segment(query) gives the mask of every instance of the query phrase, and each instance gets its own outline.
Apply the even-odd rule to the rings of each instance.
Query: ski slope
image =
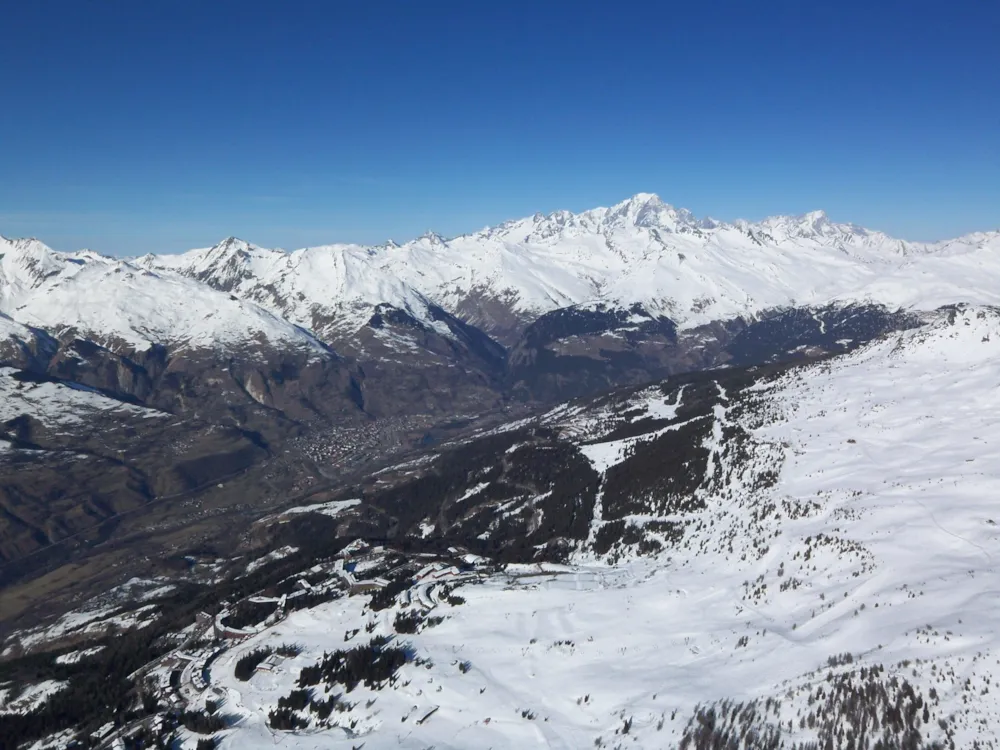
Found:
[[[431,596],[432,614],[443,622],[397,639],[411,645],[417,660],[403,667],[395,684],[376,691],[361,687],[343,696],[353,706],[330,719],[339,727],[280,732],[267,728],[266,715],[295,685],[299,672],[328,652],[380,634],[392,634],[396,608],[371,613],[360,595],[299,612],[232,651],[212,667],[211,682],[227,695],[226,709],[240,718],[221,743],[223,748],[376,748],[676,747],[696,706],[722,700],[759,701],[746,726],[781,728],[784,746],[819,739],[806,719],[838,679],[857,686],[881,671],[881,687],[906,679],[928,712],[915,714],[924,741],[952,739],[957,747],[993,747],[1000,720],[992,679],[1000,654],[1000,593],[995,578],[1000,546],[996,497],[1000,482],[1000,311],[972,307],[942,312],[925,328],[899,333],[839,358],[799,368],[724,400],[716,412],[721,427],[709,439],[720,470],[705,489],[706,508],[690,521],[682,543],[654,558],[630,558],[613,565],[584,552],[570,565],[517,566],[456,590],[466,601],[455,607]],[[263,644],[298,643],[304,651],[244,683],[232,677],[232,664],[242,653]],[[738,466],[719,438],[728,420],[739,423],[753,435],[751,460]],[[569,410],[560,419],[600,447],[600,420],[584,421]],[[673,410],[649,389],[633,397],[648,416]],[[590,450],[602,472],[614,464],[617,448]],[[777,467],[776,480],[763,488],[749,475]],[[852,728],[846,711],[831,720],[834,732]]]

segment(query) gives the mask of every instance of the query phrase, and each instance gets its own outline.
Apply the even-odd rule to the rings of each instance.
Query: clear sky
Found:
[[[1000,3],[988,0],[793,2],[645,2],[336,1],[47,0],[5,4],[0,27],[0,235],[38,237],[54,247],[133,255],[206,246],[232,234],[266,246],[405,240],[431,229],[449,236],[531,213],[609,205],[638,192],[656,192],[667,202],[725,220],[825,209],[834,220],[855,222],[911,239],[933,239],[1000,227]]]

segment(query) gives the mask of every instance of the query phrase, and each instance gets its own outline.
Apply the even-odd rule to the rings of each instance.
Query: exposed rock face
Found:
[[[58,342],[42,330],[20,324],[0,313],[0,366],[5,366],[35,370],[43,368],[58,348]]]

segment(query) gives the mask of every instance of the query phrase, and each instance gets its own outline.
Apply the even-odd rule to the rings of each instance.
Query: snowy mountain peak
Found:
[[[665,208],[672,209],[672,207],[662,201],[658,195],[650,193],[638,193],[630,198],[615,204],[607,210],[607,218],[620,217],[627,217],[633,220],[644,212],[655,211]]]
[[[425,243],[433,246],[445,244],[446,240],[439,233],[429,230],[421,235],[416,241]]]
[[[79,276],[79,295],[93,297],[98,280],[110,275],[127,288],[138,269],[157,272],[165,281],[179,276],[262,307],[289,322],[310,329],[338,343],[364,329],[378,304],[389,304],[434,327],[434,305],[506,342],[516,341],[524,327],[538,317],[562,308],[600,303],[627,309],[638,302],[685,328],[787,306],[863,300],[920,310],[955,302],[1000,304],[1000,232],[985,232],[934,244],[905,242],[858,226],[833,222],[824,211],[768,217],[759,222],[720,222],[671,205],[654,193],[639,193],[610,207],[536,214],[447,240],[433,231],[403,244],[388,242],[380,246],[326,245],[288,252],[260,247],[231,236],[213,246],[177,255],[146,256],[128,262],[91,253],[58,254],[37,241],[0,239],[0,308],[23,322],[38,326],[49,317],[21,318],[17,311],[33,290],[40,301],[52,287]]]
[[[838,223],[831,220],[824,210],[817,210],[797,215],[780,215],[767,217],[757,224],[746,222],[737,222],[737,226],[779,244],[790,242],[797,244],[806,241],[837,249],[850,254],[858,250],[877,249],[882,253],[890,255],[905,254],[917,246],[913,243],[907,243],[893,238],[882,232],[869,230],[851,223]]]
[[[508,221],[494,227],[488,228],[474,236],[486,238],[501,238],[508,241],[523,242],[544,241],[548,243],[563,238],[578,237],[589,234],[601,235],[644,228],[662,229],[672,233],[682,227],[695,228],[699,223],[689,210],[676,208],[662,201],[658,195],[651,193],[639,193],[608,208],[601,207],[576,213],[566,210],[559,210],[548,214],[536,213],[530,218]]]
[[[35,238],[8,238],[0,235],[0,252],[5,255],[9,253],[27,257],[38,257],[55,254],[54,250]]]
[[[233,236],[229,236],[208,250],[210,255],[229,255],[235,253],[240,253],[247,254],[262,249],[246,241]]]
[[[56,252],[35,238],[8,239],[0,237],[0,294],[6,296],[14,289],[38,287],[46,280],[85,263],[85,259]],[[73,268],[66,269],[71,262]]]
[[[644,210],[656,210],[660,208],[672,208],[669,204],[665,204],[657,194],[653,193],[637,193],[632,197],[614,205],[609,211],[610,214],[615,215],[624,213],[634,215]]]
[[[249,244],[234,236],[230,235],[213,247],[217,249],[229,249],[235,246],[246,245]]]
[[[824,210],[815,210],[801,215],[802,220],[814,226],[817,224],[829,222],[828,216]]]
[[[60,253],[33,239],[9,240],[0,240],[0,312],[20,324],[71,335],[75,331],[112,348],[144,350],[155,344],[168,343],[187,348],[220,347],[245,348],[265,340],[310,350],[320,356],[328,356],[327,348],[307,332],[253,303],[222,292],[200,282],[198,272],[174,273],[153,273],[183,269],[185,263],[238,271],[240,264],[228,262],[252,246],[235,239],[210,249],[169,257],[169,264],[152,255],[131,261],[106,257],[92,251]]]
[[[603,223],[607,230],[624,229],[633,227],[662,230],[668,232],[684,232],[702,228],[701,223],[689,210],[671,205],[662,201],[658,195],[649,193],[639,193],[628,200],[618,204],[609,209]]]
[[[628,202],[635,204],[642,204],[649,205],[647,204],[663,205],[663,202],[657,193],[638,192]]]

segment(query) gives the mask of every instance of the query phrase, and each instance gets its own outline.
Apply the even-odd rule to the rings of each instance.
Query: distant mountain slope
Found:
[[[0,312],[21,323],[44,329],[58,337],[74,334],[114,348],[132,351],[148,349],[155,344],[170,345],[176,349],[220,348],[246,349],[262,343],[307,349],[322,357],[328,354],[327,348],[306,331],[255,304],[177,275],[164,276],[135,266],[124,260],[109,258],[91,252],[57,253],[36,240],[8,240],[0,237]]]
[[[266,458],[268,451],[253,434],[196,420],[179,420],[171,414],[112,398],[80,383],[55,380],[0,366],[0,583],[15,572],[2,564],[89,529],[118,514],[134,510],[161,496],[179,495],[195,487],[223,479]]]
[[[387,305],[403,311],[445,336],[451,335],[448,326],[436,320],[430,311],[432,304],[403,280],[385,272],[371,261],[373,250],[349,245],[335,245],[305,249],[289,253],[257,247],[236,238],[229,238],[211,248],[191,251],[177,256],[144,256],[135,262],[145,268],[170,270],[202,282],[215,289],[229,292],[262,305],[330,339],[355,333],[369,321],[378,306]]]
[[[398,246],[325,245],[285,253],[230,238],[215,246],[178,255],[149,255],[130,261],[104,257],[92,252],[56,253],[35,240],[0,240],[0,311],[19,322],[48,330],[73,327],[136,346],[173,340],[188,346],[230,346],[251,339],[316,348],[318,344],[302,327],[327,342],[350,347],[380,306],[398,309],[439,337],[455,339],[455,318],[479,328],[508,346],[515,343],[526,326],[542,315],[565,307],[602,305],[623,310],[637,304],[683,329],[785,307],[868,301],[894,308],[930,309],[957,302],[988,304],[1000,302],[1000,232],[982,232],[939,243],[906,242],[858,226],[831,222],[823,212],[730,223],[698,218],[649,194],[639,194],[612,207],[573,213],[564,211],[517,220],[448,240],[432,233]]]
[[[270,411],[274,418],[307,419],[319,416],[326,420],[359,413],[356,376],[344,358],[306,329],[257,304],[178,274],[150,271],[124,260],[105,257],[92,252],[59,253],[34,240],[0,240],[0,363],[35,373],[96,388],[114,397],[174,413],[187,413],[228,423],[261,426],[259,415]]]
[[[0,310],[17,322],[58,333],[73,329],[104,343],[120,342],[137,349],[168,342],[185,347],[229,348],[264,342],[322,351],[321,341],[360,359],[384,358],[399,350],[458,348],[460,357],[481,358],[483,345],[472,346],[463,323],[477,328],[508,347],[516,345],[527,327],[539,317],[569,307],[627,310],[638,304],[650,315],[666,318],[681,330],[792,307],[861,303],[924,311],[955,302],[1000,303],[1000,232],[985,232],[935,244],[907,242],[849,224],[832,223],[822,212],[769,218],[759,223],[700,220],[650,194],[639,194],[612,207],[528,217],[449,240],[430,234],[402,245],[328,245],[289,252],[264,249],[230,237],[216,246],[177,255],[147,256],[131,261],[106,258],[91,252],[57,254],[35,240],[0,240]],[[392,337],[372,335],[371,321],[386,310],[396,310],[422,332],[415,339],[412,324]]]

